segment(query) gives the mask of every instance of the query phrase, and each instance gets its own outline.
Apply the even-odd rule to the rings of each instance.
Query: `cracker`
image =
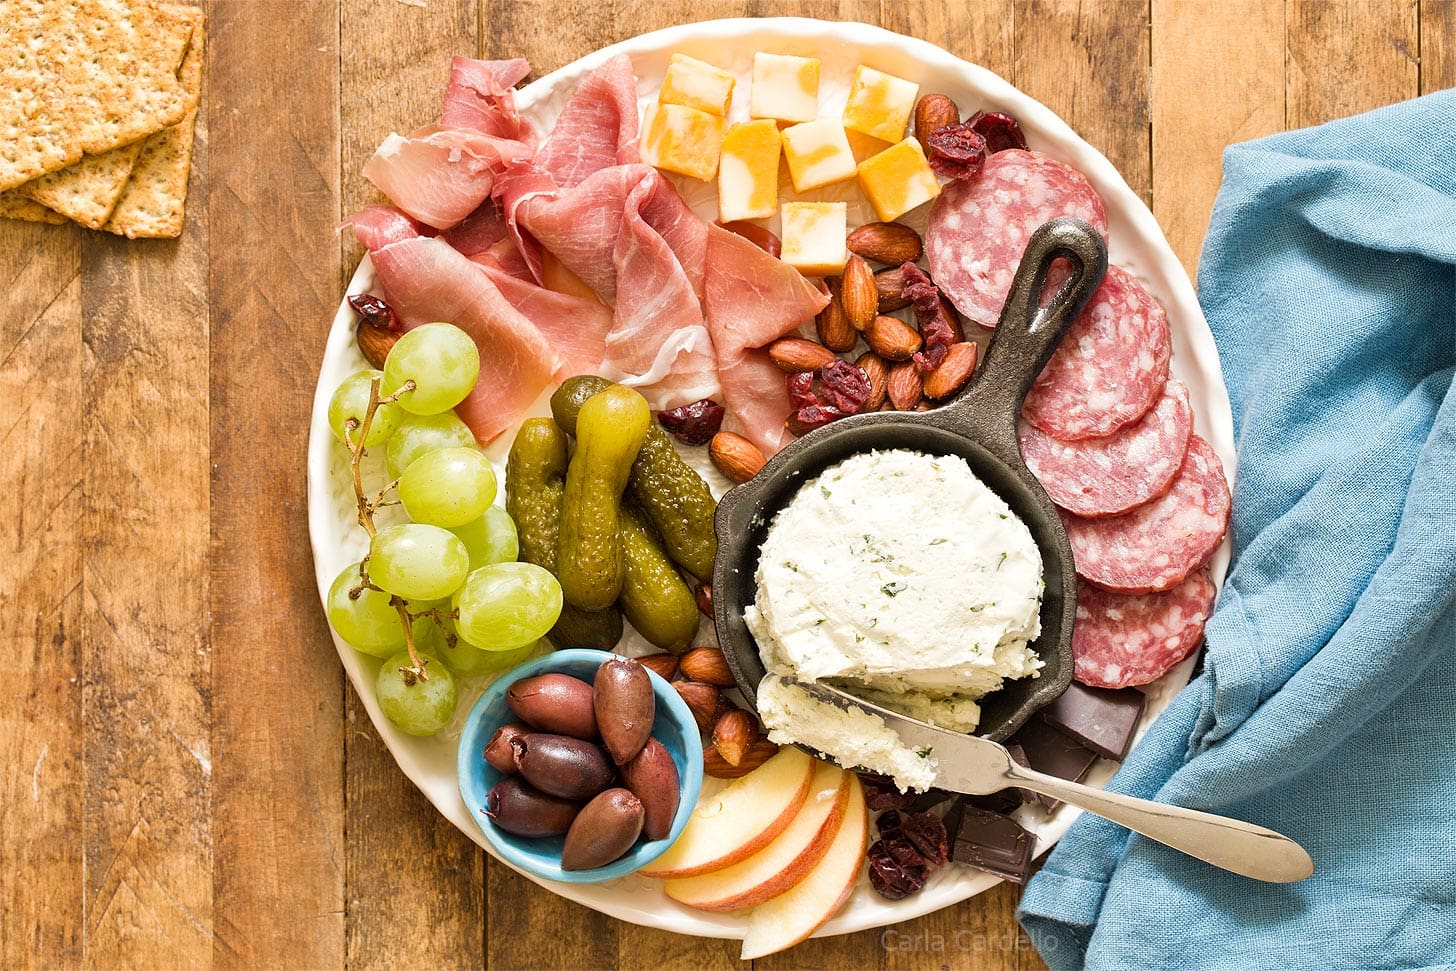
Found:
[[[201,91],[205,43],[204,21],[199,10],[188,51],[179,74],[191,107],[182,121],[148,138],[144,143],[131,175],[104,229],[129,238],[170,238],[180,235],[184,226],[185,204],[193,145],[193,134]]]
[[[12,219],[38,223],[61,224],[67,222],[67,218],[42,205],[12,191],[10,192],[0,192],[0,218]]]
[[[97,155],[87,155],[74,164],[18,187],[15,191],[89,228],[98,229],[103,227],[120,197],[144,143],[140,141]],[[188,37],[203,14],[197,8],[170,5],[163,9],[169,14],[187,22]],[[189,96],[184,82],[184,100],[189,109],[197,104],[195,95]],[[182,63],[173,67],[179,73],[189,60],[183,56]],[[192,69],[200,72],[200,58]]]
[[[139,0],[0,0],[0,190],[7,189],[79,161],[84,153],[99,154],[136,141],[179,121],[188,110],[176,72],[191,31],[188,18]]]

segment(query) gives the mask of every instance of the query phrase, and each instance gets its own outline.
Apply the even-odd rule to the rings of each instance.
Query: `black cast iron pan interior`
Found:
[[[752,701],[765,671],[756,642],[745,625],[742,612],[755,601],[757,560],[771,521],[805,482],[853,454],[876,449],[906,449],[965,458],[975,475],[1003,499],[1028,528],[1042,555],[1045,586],[1041,610],[1041,635],[1032,645],[1045,663],[1039,678],[1015,680],[983,699],[979,735],[999,741],[1016,731],[1034,711],[1062,694],[1073,676],[1071,637],[1077,594],[1071,549],[1054,505],[1021,460],[1015,421],[1031,384],[1106,273],[1106,247],[1097,232],[1082,221],[1063,217],[1043,225],[1030,239],[978,377],[951,403],[933,411],[871,413],[852,416],[814,430],[782,449],[752,480],[729,491],[719,503],[715,520],[718,549],[712,584],[716,633],[739,688]],[[1071,263],[1072,276],[1045,305],[1039,302],[1050,267],[1057,258]]]

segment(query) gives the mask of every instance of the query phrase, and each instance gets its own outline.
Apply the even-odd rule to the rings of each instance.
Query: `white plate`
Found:
[[[822,63],[821,115],[838,115],[855,66],[861,62],[953,97],[965,113],[980,108],[1006,111],[1019,119],[1032,148],[1067,162],[1090,178],[1107,206],[1111,261],[1133,272],[1167,308],[1173,336],[1172,372],[1189,387],[1199,433],[1211,443],[1232,478],[1234,463],[1231,412],[1213,341],[1188,278],[1150,212],[1105,157],[1082,140],[1058,116],[999,77],[927,43],[862,24],[784,18],[719,20],[657,31],[602,49],[530,84],[517,94],[520,111],[546,132],[578,82],[608,58],[624,52],[633,59],[642,104],[654,99],[671,52],[685,52],[730,69],[739,76],[733,117],[743,117],[753,54],[759,50],[819,57]],[[365,536],[354,521],[354,503],[345,452],[327,429],[326,410],[332,391],[349,374],[366,365],[353,340],[354,314],[342,301],[328,337],[312,418],[308,464],[310,535],[321,599],[338,573],[366,552]],[[422,740],[402,734],[383,717],[375,701],[373,685],[380,661],[354,651],[335,637],[341,660],[377,730],[408,777],[447,818],[483,847],[486,843],[458,793],[455,767],[456,737],[466,711],[485,685],[466,684],[455,724],[439,736]],[[617,918],[685,934],[741,939],[746,921],[739,915],[695,912],[665,897],[657,881],[635,876],[600,885],[540,883],[556,893]],[[815,935],[841,934],[903,921],[949,906],[996,885],[996,878],[967,868],[951,865],[934,874],[921,893],[895,903],[878,897],[864,878],[845,909]],[[1023,807],[1023,823],[1037,835],[1039,853],[1062,837],[1077,813],[1067,807],[1050,816]],[[1187,682],[1193,662],[1190,658],[1151,687],[1141,732]],[[715,218],[713,193],[680,182],[690,203],[707,219]],[[350,295],[368,290],[375,279],[366,257],[349,285]],[[1215,582],[1221,582],[1229,559],[1226,544],[1211,563]],[[1088,780],[1102,785],[1116,767],[1103,761]],[[499,441],[488,451],[499,462],[510,441]],[[837,190],[849,201],[859,198],[852,186]],[[727,482],[712,473],[719,494]],[[861,205],[858,221],[871,218]]]

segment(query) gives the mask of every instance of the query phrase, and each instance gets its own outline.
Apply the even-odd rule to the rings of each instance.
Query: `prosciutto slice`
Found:
[[[438,229],[450,228],[477,209],[490,195],[501,177],[529,166],[532,157],[530,143],[486,135],[472,129],[430,126],[405,137],[391,133],[364,167],[363,174],[405,212],[417,220]]]
[[[564,188],[574,187],[602,169],[641,161],[637,146],[639,130],[635,75],[629,57],[624,54],[612,58],[599,67],[581,83],[568,101],[536,159],[536,168],[551,177],[555,185]]]
[[[469,128],[494,137],[523,141],[533,140],[534,136],[529,126],[518,114],[514,99],[514,86],[529,74],[529,62],[524,58],[496,61],[482,61],[456,56],[452,60],[442,112],[442,124],[450,127]]]
[[[388,243],[371,254],[386,299],[408,329],[433,321],[449,321],[472,335],[481,351],[481,369],[477,384],[456,410],[483,444],[514,425],[550,382],[564,361],[536,325],[508,301],[483,269],[437,238],[417,237]]]
[[[341,223],[339,229],[347,227],[352,230],[358,242],[373,252],[392,242],[424,236],[433,235],[434,230],[415,221],[395,207],[375,204],[367,206],[353,216]]]

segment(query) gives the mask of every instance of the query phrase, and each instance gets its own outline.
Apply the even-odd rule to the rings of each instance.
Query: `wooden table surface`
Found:
[[[360,250],[333,233],[340,219],[375,197],[358,172],[381,137],[434,119],[450,54],[529,58],[537,75],[620,38],[687,20],[781,13],[870,22],[926,39],[1002,75],[1058,112],[1108,156],[1151,207],[1192,273],[1228,143],[1334,118],[1456,84],[1456,8],[1450,0],[841,0],[225,0],[209,4],[207,87],[184,236],[176,242],[132,242],[68,227],[0,223],[4,513],[0,526],[0,661],[7,675],[0,724],[0,968],[693,968],[735,966],[738,945],[620,923],[553,896],[492,861],[433,811],[396,768],[343,677],[318,604],[306,532],[305,451],[308,418],[326,330]],[[1006,885],[954,908],[891,929],[805,943],[759,967],[1022,968],[1041,964],[1013,919],[1018,892]]]

